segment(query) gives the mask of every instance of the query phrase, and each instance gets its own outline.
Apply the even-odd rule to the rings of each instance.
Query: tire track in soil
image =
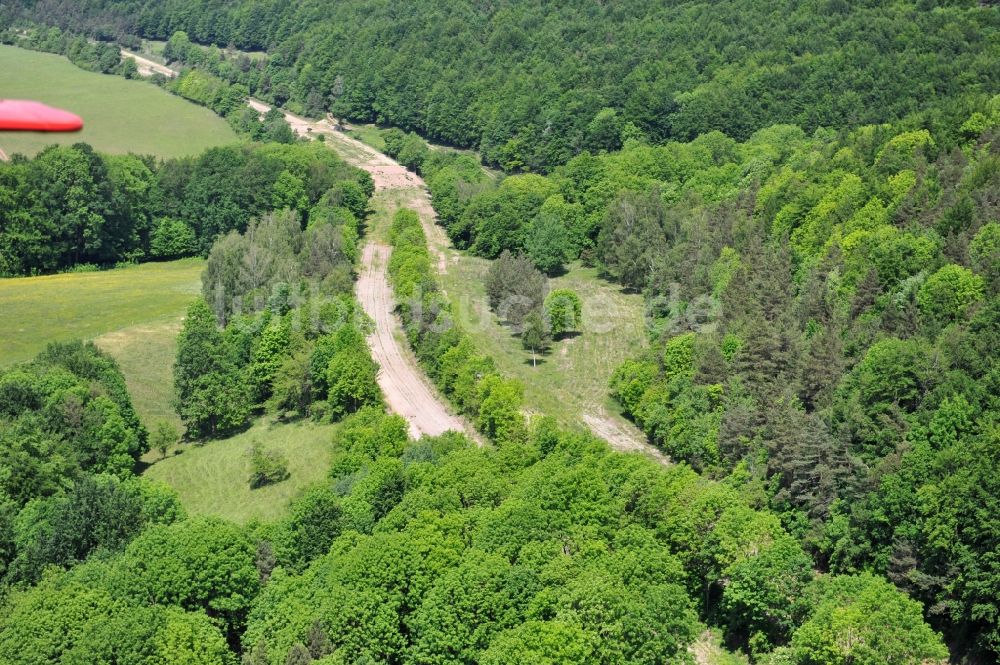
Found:
[[[434,435],[450,430],[462,431],[481,444],[481,436],[462,419],[452,414],[442,398],[438,396],[409,350],[401,348],[398,338],[403,336],[402,326],[394,313],[395,301],[387,276],[388,258],[392,249],[370,237],[363,249],[361,271],[355,290],[364,310],[375,322],[375,329],[368,339],[372,355],[381,367],[378,378],[390,410],[407,418],[411,436]],[[447,273],[449,241],[442,228],[435,223],[436,216],[424,181],[388,156],[337,130],[333,117],[314,122],[283,110],[286,120],[296,135],[311,137],[323,135],[330,146],[347,161],[371,174],[376,190],[408,190],[412,192],[406,204],[418,213],[439,274]],[[581,413],[582,421],[593,434],[607,441],[612,448],[621,452],[641,452],[664,464],[668,464],[670,459],[649,443],[637,428],[603,412]],[[176,76],[176,71],[124,50],[123,56],[134,58],[142,69]],[[250,97],[247,104],[263,116],[272,106]]]

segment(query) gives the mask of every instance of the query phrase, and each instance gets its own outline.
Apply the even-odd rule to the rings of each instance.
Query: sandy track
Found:
[[[408,420],[411,437],[418,438],[422,435],[434,436],[450,430],[471,433],[463,421],[450,413],[419,370],[415,359],[398,341],[397,334],[402,334],[400,323],[394,314],[394,302],[392,290],[387,279],[386,268],[391,251],[389,247],[370,240],[363,250],[361,271],[356,286],[357,296],[364,310],[375,322],[374,330],[367,338],[373,356],[380,366],[378,380],[390,409]]]
[[[365,311],[375,321],[375,330],[367,340],[374,358],[380,366],[379,382],[390,409],[408,420],[411,436],[434,435],[450,430],[462,431],[479,441],[478,435],[464,420],[453,415],[433,389],[410,351],[402,348],[398,339],[403,336],[402,328],[394,313],[394,298],[386,273],[390,248],[370,238],[362,253],[361,273],[356,286],[357,296]],[[418,213],[439,273],[447,273],[450,242],[442,228],[435,223],[436,217],[426,185],[422,179],[389,157],[337,130],[328,118],[317,122],[283,111],[286,120],[297,135],[314,137],[322,134],[329,145],[350,163],[369,172],[377,189],[408,190],[410,194],[405,205]],[[649,443],[641,432],[629,423],[604,413],[582,413],[583,422],[593,434],[605,440],[617,451],[644,453],[665,464],[670,460]],[[123,51],[123,56],[135,58],[140,70],[158,71],[172,77],[175,71],[130,52]],[[271,110],[271,106],[250,97],[248,105],[262,115]]]
[[[630,423],[612,418],[607,413],[586,413],[581,416],[584,423],[593,434],[606,441],[616,450],[623,452],[636,452],[645,454],[660,463],[665,465],[670,463],[670,459],[658,449],[649,444],[642,432]]]
[[[175,70],[132,52],[122,49],[121,53],[122,57],[127,57],[133,59],[136,63],[139,74],[143,76],[150,76],[155,73],[159,73],[169,77],[176,76],[177,72]]]
[[[398,321],[390,314],[394,303],[386,277],[365,276],[375,263],[387,264],[389,249],[370,240],[362,256],[362,275],[358,283],[358,295],[366,311],[376,322],[376,339],[370,340],[374,357],[384,368],[385,384],[380,383],[393,410],[407,417],[413,428],[422,431],[414,418],[406,414],[413,412],[414,399],[432,412],[434,422],[447,412],[429,387],[426,395],[420,394],[414,384],[421,383],[426,387],[426,381],[411,354],[392,349],[391,344],[396,344],[396,337],[389,332],[387,339],[383,332],[393,330],[402,334]],[[405,190],[410,194],[403,205],[418,212],[438,273],[447,273],[450,242],[443,228],[436,223],[436,217],[426,185],[420,177],[373,148],[334,129],[328,119],[314,123],[286,112],[285,117],[297,135],[311,135],[324,134],[326,142],[351,163],[369,172],[377,189]],[[663,464],[669,464],[669,458],[649,443],[642,431],[623,419],[613,417],[603,411],[581,414],[584,425],[595,435],[605,440],[617,451],[643,453]],[[249,105],[260,113],[266,113],[271,107],[251,98]],[[381,290],[384,284],[386,294],[362,295],[363,289]],[[389,314],[380,319],[375,315],[381,311]],[[452,416],[454,423],[464,424]],[[463,430],[473,434],[467,426]]]
[[[370,238],[363,249],[360,274],[356,286],[357,297],[367,315],[374,321],[374,331],[366,338],[373,357],[380,367],[378,381],[390,410],[404,417],[408,421],[410,434],[414,439],[424,435],[433,436],[452,430],[464,432],[478,442],[480,437],[462,419],[450,413],[443,399],[439,397],[429,383],[409,349],[402,346],[399,340],[403,335],[402,326],[394,313],[395,305],[393,292],[388,280],[387,270],[390,248]],[[349,162],[367,171],[372,177],[376,189],[409,189],[413,191],[413,206],[421,212],[421,219],[432,209],[421,179],[388,157],[355,140],[336,131],[329,120],[314,122],[284,111],[285,118],[295,134],[303,136],[324,135],[334,149]],[[156,71],[172,77],[177,72],[130,52],[123,51],[123,55],[135,59],[140,72],[145,76]],[[272,106],[250,97],[248,105],[263,116]]]

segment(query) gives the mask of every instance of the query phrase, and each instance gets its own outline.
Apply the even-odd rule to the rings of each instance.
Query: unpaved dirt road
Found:
[[[463,419],[451,413],[446,402],[429,382],[405,343],[401,324],[395,313],[394,295],[388,279],[387,269],[391,248],[370,235],[363,250],[359,277],[356,286],[356,294],[365,312],[376,323],[368,341],[373,357],[380,367],[378,381],[390,409],[408,420],[411,436],[418,438],[422,435],[434,436],[450,430],[460,431],[479,441],[478,435]],[[371,175],[377,191],[394,190],[405,191],[404,204],[417,210],[423,220],[428,210],[432,210],[421,180],[393,160],[362,143],[334,130],[332,123],[326,120],[315,122],[285,112],[285,118],[296,134],[308,136],[324,135],[326,142],[350,163],[365,170]],[[268,113],[270,106],[252,98],[248,104],[260,113]]]
[[[439,434],[452,429],[465,432],[478,441],[478,435],[463,419],[451,414],[445,402],[429,383],[409,349],[401,346],[402,328],[394,312],[394,298],[386,273],[390,248],[370,237],[362,253],[361,273],[356,287],[359,300],[367,314],[375,321],[375,330],[368,340],[374,359],[380,364],[379,382],[391,410],[407,418],[412,436]],[[436,216],[424,181],[389,157],[335,129],[331,120],[312,121],[283,111],[286,120],[297,135],[314,137],[323,135],[326,142],[347,161],[371,174],[376,190],[396,190],[404,194],[404,204],[418,213],[439,273],[447,273],[449,260],[450,243],[443,229],[435,223]],[[650,444],[636,427],[623,419],[601,411],[581,414],[582,421],[590,431],[621,452],[642,452],[662,463],[669,463],[668,458]],[[177,74],[173,70],[124,50],[123,56],[135,58],[140,71],[158,71],[169,76]],[[271,110],[271,106],[252,97],[247,104],[262,115]]]
[[[139,74],[143,76],[150,76],[155,73],[159,73],[171,78],[177,74],[175,70],[132,52],[122,49],[121,53],[122,57],[127,57],[133,59],[136,63]]]
[[[613,418],[603,411],[598,413],[586,413],[581,416],[584,423],[596,436],[605,440],[615,449],[622,452],[638,452],[646,454],[662,464],[670,464],[669,458],[656,448],[648,443],[644,435],[633,425],[627,421]]]
[[[422,435],[434,436],[450,430],[473,434],[462,420],[451,414],[423,375],[409,350],[404,348],[397,337],[403,333],[394,312],[393,292],[387,278],[386,268],[391,251],[389,247],[370,240],[363,249],[361,271],[356,286],[357,296],[365,311],[375,322],[374,330],[367,339],[374,359],[380,364],[379,384],[392,411],[402,416],[408,421],[411,437],[418,438]]]

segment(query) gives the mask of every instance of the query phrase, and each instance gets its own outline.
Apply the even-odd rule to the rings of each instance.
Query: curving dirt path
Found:
[[[156,73],[162,74],[168,77],[172,77],[176,76],[178,72],[166,66],[124,49],[121,52],[122,57],[127,57],[133,59],[136,63],[138,73],[143,76],[150,76]]]
[[[404,347],[402,326],[394,314],[394,297],[386,273],[390,248],[370,236],[362,253],[361,272],[356,287],[357,295],[365,311],[375,322],[375,329],[368,340],[374,359],[380,364],[379,382],[391,410],[405,417],[409,423],[411,436],[434,435],[450,430],[463,431],[479,442],[478,434],[462,419],[450,413],[445,402],[429,383],[408,347]],[[429,193],[423,180],[389,157],[336,129],[332,117],[314,122],[283,110],[284,117],[296,135],[312,137],[324,135],[324,140],[348,162],[366,171],[371,175],[377,191],[393,190],[402,194],[403,205],[418,212],[438,273],[448,273],[450,242],[442,228],[437,224]],[[602,411],[583,413],[581,418],[589,430],[621,452],[641,452],[665,464],[670,460],[649,443],[639,430],[623,419],[614,417]],[[141,72],[159,72],[169,76],[177,75],[174,70],[127,51],[122,51],[123,56],[135,58]],[[272,106],[250,97],[247,104],[261,115],[270,111]]]
[[[376,321],[376,339],[370,341],[375,358],[383,368],[384,382],[380,382],[392,409],[408,418],[413,431],[416,416],[406,415],[430,409],[432,423],[440,422],[446,411],[409,352],[391,348],[402,333],[399,323],[391,313],[394,300],[382,267],[382,276],[369,272],[374,266],[387,264],[390,249],[370,238],[362,256],[362,275],[358,283],[358,296],[367,313]],[[436,217],[426,185],[420,177],[373,148],[334,129],[329,119],[314,123],[285,111],[285,117],[296,134],[311,136],[323,134],[327,143],[349,162],[369,172],[378,190],[394,190],[404,193],[403,205],[418,212],[438,273],[448,273],[450,242],[443,228],[435,223]],[[649,443],[641,431],[629,422],[601,410],[581,414],[582,421],[590,431],[620,452],[636,452],[645,454],[662,464],[670,464],[669,458]],[[452,415],[451,425],[445,429],[461,429],[474,437],[474,431]],[[249,105],[262,114],[268,112],[271,106],[251,98]],[[427,394],[416,395],[418,383],[427,388]],[[426,423],[431,429],[439,425]]]

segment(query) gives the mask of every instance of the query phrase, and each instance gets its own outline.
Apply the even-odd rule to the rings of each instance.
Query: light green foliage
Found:
[[[272,203],[273,209],[286,209],[303,210],[308,207],[309,202],[303,181],[298,177],[284,169],[273,184]]]
[[[562,219],[554,215],[543,212],[531,222],[526,231],[524,244],[525,250],[538,269],[547,274],[555,274],[562,270],[565,263],[570,257],[571,249],[571,239],[568,231]]]
[[[150,238],[150,257],[162,259],[173,259],[194,254],[197,250],[197,240],[194,230],[182,220],[167,218],[161,218],[156,224]]]
[[[407,623],[414,634],[412,656],[415,660],[434,659],[443,662],[466,662],[476,660],[480,652],[488,646],[495,635],[505,629],[516,625],[519,615],[525,611],[530,596],[536,589],[537,582],[527,569],[513,566],[502,557],[470,548],[464,552],[460,563],[439,578],[427,594],[417,611]]]
[[[67,574],[51,574],[38,585],[11,598],[0,624],[0,660],[11,665],[41,665],[55,662],[73,664],[116,662],[129,663],[163,663],[173,665],[232,665],[234,659],[217,625],[202,612],[187,612],[175,607],[156,606],[121,598],[100,578],[112,571],[99,568],[90,571],[86,565],[82,570]]]
[[[256,489],[271,484],[286,480],[289,476],[287,459],[279,452],[275,450],[268,450],[255,443],[249,451],[251,471],[249,479],[250,489]]]
[[[271,319],[265,321],[265,328],[254,338],[250,356],[250,362],[245,371],[246,379],[251,396],[255,403],[259,404],[269,398],[273,392],[272,383],[277,373],[288,354],[291,341],[290,321],[280,316],[285,312],[277,311]]]
[[[122,591],[131,597],[144,602],[175,605],[191,610],[203,610],[221,618],[230,630],[239,628],[249,605],[258,590],[258,575],[254,564],[255,548],[245,533],[238,527],[222,520],[207,518],[193,518],[170,526],[155,526],[148,529],[128,546],[120,562]]]
[[[615,371],[611,378],[610,387],[611,394],[624,406],[627,412],[634,414],[644,394],[653,384],[659,374],[659,369],[654,363],[630,360],[623,363]]]
[[[178,95],[203,106],[212,107],[219,97],[223,84],[221,80],[201,70],[191,69],[175,80],[174,89]]]
[[[864,665],[918,663],[945,663],[949,654],[938,635],[924,622],[919,604],[908,598],[885,581],[866,574],[855,577],[843,577],[819,581],[813,614],[794,634],[790,645],[796,661],[821,665],[841,665],[856,663]]]
[[[189,309],[178,340],[177,360],[174,367],[174,379],[178,411],[190,437],[215,437],[241,427],[249,416],[249,402],[246,387],[226,349],[214,315],[204,301],[199,299]]]
[[[806,586],[812,578],[811,560],[793,539],[786,536],[767,546],[757,555],[735,563],[726,572],[727,583],[723,595],[722,605],[729,613],[729,630],[746,639],[760,651],[786,642],[809,608],[801,600]]]
[[[935,143],[929,132],[925,129],[904,132],[894,137],[888,141],[878,154],[875,162],[878,167],[887,173],[895,173],[905,168],[911,168],[918,156],[930,157],[930,153],[936,148]]]
[[[401,164],[411,170],[418,171],[428,155],[428,148],[425,142],[418,135],[410,133],[405,137],[399,147],[396,157]]]
[[[535,353],[547,351],[550,345],[552,336],[551,331],[545,319],[537,312],[532,312],[526,319],[523,331],[521,337],[522,346],[527,350],[531,351],[533,367],[536,363]]]
[[[500,635],[483,655],[481,662],[485,665],[515,665],[520,663],[531,662],[541,665],[566,665],[589,662],[594,657],[596,636],[592,635],[574,623],[555,620],[553,621],[535,621],[526,623]]]
[[[567,333],[579,330],[582,324],[582,303],[577,293],[569,289],[556,289],[549,292],[545,299],[544,304],[545,313],[553,336],[557,338]]]
[[[228,665],[233,662],[232,654],[218,628],[207,616],[199,612],[186,612],[173,608],[166,611],[166,624],[156,637],[155,641],[159,661],[166,665]]]
[[[922,312],[931,319],[941,323],[945,323],[964,317],[970,307],[981,299],[984,293],[984,280],[964,267],[953,264],[949,264],[930,275],[917,294],[917,301]]]
[[[714,294],[718,297],[726,288],[738,269],[740,264],[740,259],[739,254],[732,248],[727,246],[722,249],[718,258],[712,265],[710,269],[710,276]]]
[[[693,333],[686,333],[670,339],[665,345],[663,355],[663,372],[665,380],[669,382],[680,379],[690,379],[694,372],[694,346],[697,336]]]
[[[335,352],[326,369],[326,380],[328,388],[328,400],[332,414],[336,416],[357,411],[367,405],[378,404],[381,399],[381,392],[376,381],[378,366],[371,358],[360,334],[355,333],[358,337]]]
[[[461,224],[469,229],[474,239],[471,249],[478,255],[488,258],[497,258],[504,250],[517,251],[525,247],[525,234],[528,223],[535,218],[546,199],[556,193],[556,186],[549,180],[537,175],[520,175],[506,178],[496,190],[485,193],[473,199],[465,210]]]
[[[970,244],[969,251],[972,267],[982,276],[993,293],[997,292],[1000,287],[1000,223],[992,222],[983,226],[972,240]]]
[[[477,426],[500,445],[524,442],[526,436],[524,420],[520,413],[523,396],[523,390],[518,382],[508,379],[503,379],[494,374],[484,378],[478,385],[479,416],[477,422]]]

